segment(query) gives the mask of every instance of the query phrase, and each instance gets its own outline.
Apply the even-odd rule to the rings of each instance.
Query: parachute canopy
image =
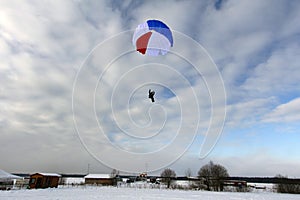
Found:
[[[147,20],[147,21],[139,25],[138,26],[135,31],[133,37],[132,41],[134,46],[136,47],[136,50],[145,55],[156,56],[161,55],[165,55],[173,45],[173,38],[172,33],[168,26],[162,22],[158,20]]]

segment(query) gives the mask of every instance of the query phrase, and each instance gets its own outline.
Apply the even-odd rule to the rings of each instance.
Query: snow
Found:
[[[86,181],[85,180],[84,178],[66,178],[64,183],[68,185],[75,184],[82,184]]]
[[[40,173],[36,173],[34,174],[39,174],[45,176],[50,176],[61,177],[61,175],[56,173],[48,173],[38,172]]]
[[[247,183],[247,186],[250,186],[254,192],[257,191],[265,191],[270,192],[274,191],[274,186],[276,185],[269,183]]]
[[[111,174],[89,174],[84,177],[85,178],[111,178],[110,175]]]
[[[283,200],[300,200],[300,195],[285,194],[271,193],[272,192],[255,193],[215,192],[203,191],[190,191],[178,190],[156,189],[148,189],[126,188],[86,186],[82,186],[78,187],[64,187],[44,189],[20,190],[0,191],[0,200],[15,200],[19,199],[26,200],[71,200],[88,199],[115,200],[121,199],[122,200],[130,200],[134,199],[141,200],[154,200],[159,199],[174,200],[183,200],[187,199],[194,200],[198,199],[207,200]]]

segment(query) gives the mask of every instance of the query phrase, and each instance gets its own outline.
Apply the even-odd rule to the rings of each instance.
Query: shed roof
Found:
[[[94,179],[100,178],[104,178],[108,179],[111,178],[110,174],[89,174],[84,177],[85,178],[96,178]]]
[[[39,172],[34,174],[39,174],[45,176],[50,176],[61,177],[61,175],[56,173],[43,173]],[[32,175],[34,175],[33,173]]]

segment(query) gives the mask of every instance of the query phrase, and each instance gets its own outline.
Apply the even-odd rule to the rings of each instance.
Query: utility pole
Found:
[[[90,172],[90,163],[88,163],[87,174],[91,173]]]

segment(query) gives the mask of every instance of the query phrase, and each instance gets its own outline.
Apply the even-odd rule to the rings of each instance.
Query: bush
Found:
[[[279,175],[275,177],[282,179],[281,183],[276,184],[275,186],[275,190],[279,193],[287,193],[296,194],[300,194],[300,184],[295,184],[285,183],[285,181],[284,180],[288,178],[281,175]]]
[[[279,193],[287,193],[296,194],[300,194],[300,185],[298,184],[293,184],[279,183],[281,184],[276,184],[276,191]]]

